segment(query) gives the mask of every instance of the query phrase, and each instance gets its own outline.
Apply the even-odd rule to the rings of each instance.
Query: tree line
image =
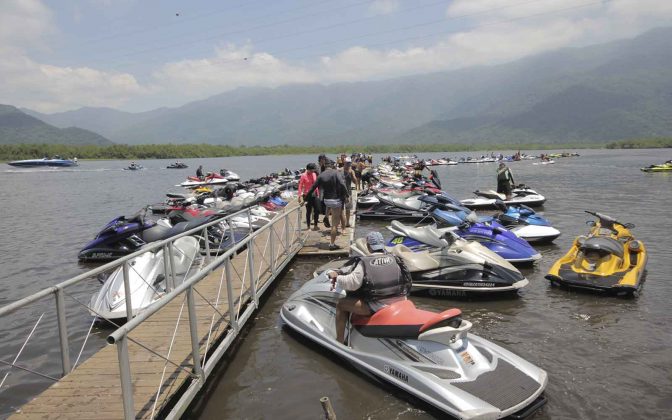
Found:
[[[0,145],[0,160],[6,161],[38,158],[57,155],[65,158],[122,160],[199,158],[214,157],[272,155],[307,154],[336,154],[344,152],[379,153],[415,153],[422,152],[451,153],[465,151],[500,150],[510,150],[602,148],[605,144],[478,144],[400,144],[378,145],[317,145],[307,146],[287,145],[265,146],[236,146],[201,144],[165,144],[131,145],[119,144],[108,146],[85,145],[81,146],[53,144],[34,144]],[[672,147],[672,138],[625,140],[607,144],[606,148],[635,148]]]

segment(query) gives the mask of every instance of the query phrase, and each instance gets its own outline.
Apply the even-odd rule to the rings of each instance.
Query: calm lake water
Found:
[[[672,408],[672,314],[669,303],[672,297],[669,204],[672,200],[672,174],[644,174],[638,168],[672,158],[670,150],[580,151],[581,157],[560,159],[555,165],[534,165],[530,161],[510,163],[517,182],[526,183],[548,197],[543,213],[564,234],[552,245],[539,248],[544,257],[536,266],[523,270],[531,284],[516,298],[489,300],[413,298],[419,307],[435,310],[458,306],[474,325],[472,331],[510,349],[548,371],[547,404],[534,418],[664,418]],[[80,168],[51,170],[0,168],[0,197],[4,198],[5,215],[0,225],[3,239],[0,243],[0,306],[93,268],[77,263],[77,252],[108,221],[121,214],[130,215],[148,203],[161,202],[166,191],[180,191],[177,185],[201,163],[207,171],[227,167],[245,179],[285,168],[298,168],[317,157],[310,155],[184,160],[191,168],[184,170],[166,170],[167,160],[144,160],[145,171],[123,171],[126,161],[81,162]],[[399,391],[374,383],[341,361],[284,329],[278,311],[288,295],[300,287],[320,261],[295,261],[270,292],[237,350],[192,408],[190,417],[213,418],[318,418],[321,414],[320,397],[329,395],[339,418],[432,418],[438,414]],[[648,275],[642,294],[638,299],[611,298],[551,288],[543,277],[554,260],[566,251],[574,237],[587,231],[585,210],[596,210],[637,225],[633,232],[649,249]],[[12,361],[40,315],[44,316],[17,362],[24,366],[39,366],[39,372],[58,376],[60,367],[53,302],[47,299],[0,321],[0,360]],[[495,164],[439,167],[443,188],[460,198],[468,198],[475,189],[494,188]],[[7,415],[51,383],[46,379],[14,370],[0,389],[0,418]],[[68,321],[72,359],[76,359],[92,321],[84,306],[69,305]],[[66,301],[87,303],[100,285],[94,280],[69,291]],[[82,360],[106,344],[103,340],[111,330],[95,327],[82,352]],[[384,223],[359,222],[358,237],[373,229],[384,231]],[[0,366],[0,382],[8,368]],[[435,153],[420,157],[441,157]]]

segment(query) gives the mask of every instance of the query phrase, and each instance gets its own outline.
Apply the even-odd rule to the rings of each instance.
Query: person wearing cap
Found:
[[[515,185],[511,171],[502,161],[499,165],[497,172],[497,192],[505,195],[507,200],[511,200],[512,188]]]
[[[307,193],[310,188],[315,182],[317,178],[317,165],[314,163],[308,163],[306,167],[306,171],[301,175],[298,186],[298,200],[300,205],[306,204],[306,220],[308,230],[311,224],[311,213],[313,216],[314,225],[313,230],[315,231],[319,230],[318,225],[320,210],[319,201],[317,197],[319,196],[319,189],[316,188],[313,196],[308,197]]]
[[[380,232],[375,231],[369,233],[366,238],[367,246],[370,255],[352,258],[341,270],[326,272],[334,288],[338,287],[346,291],[347,295],[339,300],[336,307],[336,340],[340,343],[347,344],[344,340],[346,324],[350,314],[368,316],[397,301],[406,299],[412,285],[411,277],[401,260],[393,255],[386,252],[384,238]]]
[[[351,210],[355,207],[352,198],[352,185],[357,183],[357,176],[355,172],[352,167],[352,161],[350,157],[344,157],[344,165],[342,169],[343,179],[344,179],[347,192],[347,195],[345,205],[344,220],[342,220],[342,225],[346,227],[350,227],[350,220]]]

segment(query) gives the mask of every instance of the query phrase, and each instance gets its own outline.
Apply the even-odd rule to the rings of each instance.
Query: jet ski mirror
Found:
[[[586,225],[593,227],[596,225],[595,221],[589,220],[590,221],[586,221]]]

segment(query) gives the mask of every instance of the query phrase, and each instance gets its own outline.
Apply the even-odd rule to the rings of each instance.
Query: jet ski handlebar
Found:
[[[602,222],[606,222],[606,224],[617,224],[629,229],[633,228],[636,226],[632,223],[623,223],[618,221],[612,217],[598,212],[589,211],[585,210],[585,212],[596,217],[601,220],[599,221]]]

